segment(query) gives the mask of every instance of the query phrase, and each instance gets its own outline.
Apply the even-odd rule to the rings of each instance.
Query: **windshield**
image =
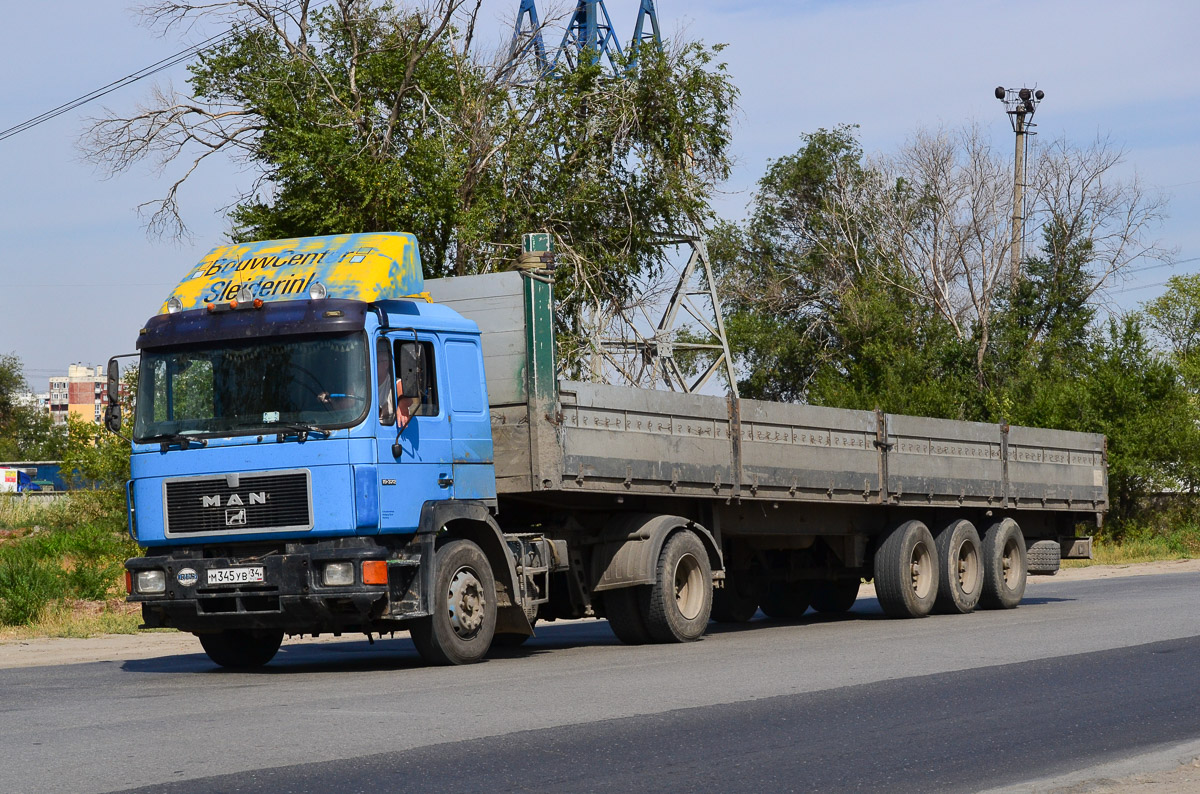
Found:
[[[330,429],[355,424],[364,417],[369,404],[367,343],[364,332],[214,342],[183,348],[144,351],[141,359],[134,436],[140,442],[166,437],[217,434],[232,435],[277,432],[296,426]]]

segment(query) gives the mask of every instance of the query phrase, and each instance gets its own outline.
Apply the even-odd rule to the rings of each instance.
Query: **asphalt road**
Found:
[[[98,792],[136,788],[184,792],[290,791],[295,792],[542,790],[621,791],[662,789],[964,791],[1042,780],[1200,738],[1200,573],[1067,582],[1035,578],[1019,610],[901,621],[884,619],[873,599],[863,600],[847,618],[778,626],[758,620],[745,630],[714,629],[702,642],[681,646],[624,647],[616,643],[604,621],[545,627],[522,649],[469,668],[422,668],[407,639],[287,646],[262,674],[219,671],[201,654],[117,662],[0,670],[0,791]]]

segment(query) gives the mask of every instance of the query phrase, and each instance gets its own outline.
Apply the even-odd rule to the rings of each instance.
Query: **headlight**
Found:
[[[354,584],[354,565],[350,562],[327,563],[323,570],[323,583],[327,586],[342,586]]]
[[[161,570],[146,570],[137,572],[137,591],[142,594],[157,593],[161,593],[165,591],[165,573]]]

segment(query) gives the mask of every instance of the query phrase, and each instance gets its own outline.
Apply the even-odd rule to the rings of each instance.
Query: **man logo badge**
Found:
[[[195,570],[191,568],[183,568],[177,573],[176,577],[179,584],[186,587],[190,587],[196,583],[198,578]]]
[[[236,526],[245,526],[247,522],[246,508],[239,508],[241,509],[225,510],[225,525],[231,527]]]

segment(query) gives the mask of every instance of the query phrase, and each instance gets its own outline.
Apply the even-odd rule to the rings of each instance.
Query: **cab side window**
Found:
[[[410,416],[436,416],[439,411],[434,348],[432,342],[408,340],[395,342],[395,358],[398,374],[399,400],[411,400]]]
[[[389,426],[394,424],[396,420],[396,404],[395,385],[396,381],[389,342],[381,338],[376,341],[376,364],[378,385],[379,409],[379,421],[381,425]]]

